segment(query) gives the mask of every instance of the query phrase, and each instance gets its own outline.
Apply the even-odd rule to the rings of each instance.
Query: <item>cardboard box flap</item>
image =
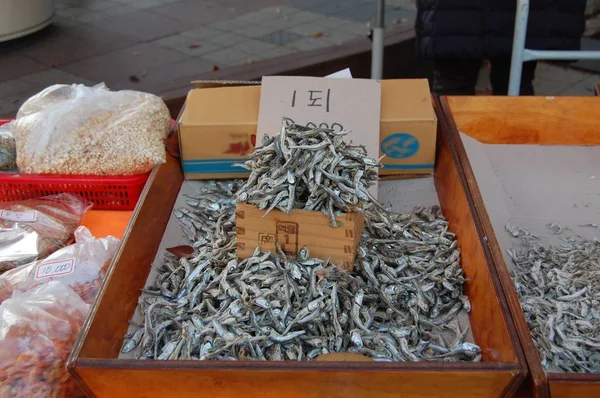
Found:
[[[383,80],[381,86],[381,121],[397,121],[401,120],[405,121],[418,120],[436,120],[436,116],[432,106],[432,102],[429,84],[427,79],[401,79],[397,80]]]
[[[214,88],[198,89],[194,89],[189,92],[186,102],[186,110],[181,119],[180,123],[187,126],[196,125],[210,126],[221,125],[255,125],[258,118],[260,95],[260,85],[253,86],[237,86],[225,87],[219,86]]]
[[[203,89],[204,88],[232,87],[235,86],[261,85],[261,81],[255,81],[233,80],[196,80],[191,83],[197,88]]]

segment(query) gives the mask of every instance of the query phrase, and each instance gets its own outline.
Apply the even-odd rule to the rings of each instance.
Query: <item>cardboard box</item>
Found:
[[[260,86],[234,86],[232,87],[206,88],[199,88],[191,90],[187,97],[185,107],[178,124],[178,129],[181,161],[184,174],[186,179],[213,179],[244,178],[248,177],[248,172],[241,168],[234,166],[235,163],[242,163],[248,159],[248,155],[254,151],[256,124],[258,117],[258,106],[260,98]]]
[[[434,170],[437,132],[437,118],[432,103],[428,80],[423,79],[405,80],[382,80],[381,85],[380,156],[385,156],[382,161],[384,168],[380,169],[380,176],[431,174]]]
[[[196,88],[190,91],[178,125],[182,164],[184,173],[186,179],[219,179],[248,177],[248,173],[233,165],[247,160],[248,156],[254,149],[260,101],[260,86],[253,82],[202,82],[194,82]],[[437,119],[433,109],[428,81],[424,79],[381,80],[380,156],[385,155],[382,162],[384,166],[380,171],[381,176],[391,177],[407,175],[431,174],[434,168],[437,128]]]

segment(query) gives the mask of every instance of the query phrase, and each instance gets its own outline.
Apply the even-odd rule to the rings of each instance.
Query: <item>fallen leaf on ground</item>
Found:
[[[315,32],[314,31],[311,35],[316,38],[322,37],[323,35],[323,33],[319,31]]]
[[[141,56],[141,52],[136,51],[131,54],[134,56]]]
[[[174,255],[178,257],[189,258],[194,252],[194,248],[188,245],[180,245],[182,246],[178,246],[165,249]]]
[[[188,45],[188,48],[192,49],[197,48],[201,47],[200,46],[199,44],[192,44]]]
[[[220,69],[217,65],[213,65],[211,69],[211,71],[218,71]]]

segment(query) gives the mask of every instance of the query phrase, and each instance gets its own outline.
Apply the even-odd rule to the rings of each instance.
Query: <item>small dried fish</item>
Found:
[[[275,137],[266,137],[262,145],[250,156],[250,160],[241,166],[251,171],[249,179],[236,194],[238,201],[257,205],[260,209],[266,209],[265,215],[276,208],[289,214],[292,209],[303,209],[323,212],[336,225],[335,215],[355,211],[364,211],[370,204],[375,202],[368,189],[378,180],[377,168],[382,166],[378,161],[368,157],[364,146],[353,146],[344,142],[343,137],[349,132],[345,131],[339,132],[322,128],[311,129],[297,125],[287,126],[283,124],[280,134]]]
[[[196,240],[190,243],[195,252],[186,259],[167,253],[153,285],[139,298],[139,308],[144,317],[144,325],[124,341],[123,351],[132,351],[140,359],[253,360],[312,360],[322,354],[333,352],[353,352],[369,356],[379,361],[478,361],[482,357],[479,347],[466,340],[469,330],[461,330],[458,323],[458,312],[469,310],[469,300],[461,293],[464,280],[457,243],[438,207],[419,207],[409,214],[395,214],[373,205],[365,211],[366,223],[354,271],[349,273],[324,260],[310,257],[310,247],[303,247],[295,259],[279,251],[274,253],[255,251],[252,256],[238,262],[235,235],[235,207],[231,196],[241,182],[210,182],[201,182],[200,193],[192,196],[186,207],[173,211],[181,223],[190,225]],[[319,145],[311,142],[300,145]]]
[[[517,250],[510,249],[506,252],[514,265],[512,275],[516,290],[535,345],[539,352],[542,364],[547,370],[554,371],[585,373],[600,373],[600,241],[574,236],[563,237],[563,245],[544,247],[537,238],[524,228],[516,228],[508,225],[507,230],[515,231],[512,236],[521,240],[525,248]],[[566,229],[555,222],[547,226],[554,234],[560,234]]]

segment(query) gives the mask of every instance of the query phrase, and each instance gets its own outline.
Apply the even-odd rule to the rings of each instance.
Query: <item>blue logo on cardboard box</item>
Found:
[[[381,151],[387,156],[391,158],[399,159],[411,157],[419,151],[420,144],[418,139],[413,135],[406,133],[394,133],[384,139],[381,144]]]

